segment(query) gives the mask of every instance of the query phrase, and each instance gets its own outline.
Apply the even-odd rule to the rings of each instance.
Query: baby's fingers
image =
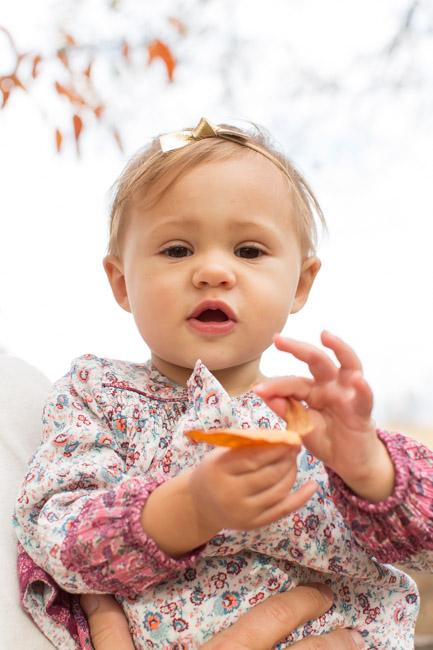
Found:
[[[308,366],[311,373],[317,382],[324,382],[333,380],[339,370],[331,358],[322,350],[310,344],[299,341],[276,334],[273,338],[274,344],[279,350],[288,352],[301,361],[305,362]]]
[[[263,381],[253,386],[253,389],[280,418],[285,419],[287,406],[287,398],[291,397],[299,401],[308,401],[311,389],[314,383],[312,379],[300,377],[278,377]]]
[[[332,350],[339,362],[342,369],[347,370],[362,371],[362,364],[354,350],[345,342],[340,338],[325,330],[321,335],[321,340],[324,346]]]

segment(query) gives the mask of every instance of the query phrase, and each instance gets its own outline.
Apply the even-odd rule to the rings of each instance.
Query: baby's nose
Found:
[[[229,263],[225,256],[220,256],[212,255],[200,260],[193,274],[193,284],[198,287],[207,285],[212,287],[223,286],[227,288],[230,288],[236,284],[236,276],[232,267]]]

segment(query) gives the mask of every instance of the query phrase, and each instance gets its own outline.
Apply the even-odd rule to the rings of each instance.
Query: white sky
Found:
[[[375,393],[377,420],[404,419],[426,424],[433,421],[433,280],[431,244],[433,233],[431,189],[433,174],[432,44],[410,43],[408,60],[388,61],[378,55],[394,34],[406,3],[401,0],[357,3],[311,0],[269,0],[265,6],[241,0],[206,4],[196,19],[192,13],[193,1],[163,0],[155,18],[155,3],[129,3],[137,16],[120,24],[130,38],[137,38],[139,21],[151,18],[162,32],[165,28],[165,16],[181,10],[194,27],[189,37],[177,43],[179,65],[174,86],[167,85],[162,67],[145,68],[138,83],[125,84],[117,103],[128,156],[154,133],[182,128],[205,115],[214,122],[245,118],[265,124],[308,176],[327,216],[330,234],[319,250],[323,266],[309,303],[301,313],[291,318],[285,330],[293,336],[316,343],[324,327],[346,338],[357,349]],[[125,162],[107,135],[98,129],[83,136],[83,157],[78,161],[71,147],[59,157],[54,151],[52,129],[26,94],[17,92],[6,111],[0,112],[0,242],[0,347],[37,365],[53,380],[67,371],[71,358],[84,353],[142,361],[149,355],[128,314],[123,313],[111,297],[101,264],[106,244],[106,192]],[[0,6],[0,24],[10,29],[23,49],[46,47],[54,24],[59,24],[65,4],[46,0],[17,0]],[[97,23],[101,1],[76,2],[67,26],[89,39],[119,35],[119,19]],[[304,371],[279,353],[268,352],[262,368],[270,375]],[[318,92],[316,75],[330,84],[341,80],[340,92]],[[48,114],[62,124],[68,115],[61,104],[53,102]],[[403,69],[407,85],[391,93],[383,79],[401,79]],[[0,75],[7,70],[5,43],[0,39]]]

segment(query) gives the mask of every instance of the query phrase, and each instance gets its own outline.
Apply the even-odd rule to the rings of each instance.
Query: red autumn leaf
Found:
[[[63,64],[66,68],[69,68],[69,63],[68,58],[66,52],[64,48],[57,50],[57,56],[58,58]]]
[[[40,55],[36,55],[33,60],[32,77],[35,78],[37,77],[37,69],[39,64],[42,59]]]
[[[182,35],[186,33],[186,28],[184,24],[177,18],[173,17],[169,17],[168,20],[170,24],[174,27],[175,27],[178,32],[178,33]]]
[[[56,134],[55,132],[56,140],[56,147],[58,152],[62,151],[61,150],[62,142],[62,135],[58,128],[57,130],[56,128]]]
[[[153,62],[157,58],[161,58],[164,62],[166,66],[168,75],[170,81],[173,81],[173,74],[176,64],[176,62],[169,47],[159,40],[157,39],[148,44],[149,60],[149,64]]]

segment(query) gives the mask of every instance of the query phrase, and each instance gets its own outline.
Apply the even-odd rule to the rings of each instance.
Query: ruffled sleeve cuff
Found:
[[[72,525],[62,550],[62,562],[69,571],[78,572],[90,591],[97,591],[135,597],[154,584],[158,584],[177,572],[191,565],[199,555],[203,547],[198,548],[180,558],[174,559],[166,555],[142,529],[140,518],[142,509],[149,495],[162,481],[146,482],[137,476],[126,480],[114,490],[108,493],[104,493],[88,501]]]
[[[372,503],[357,496],[331,469],[327,468],[330,484],[331,496],[359,544],[383,562],[402,562],[424,550],[433,550],[433,452],[417,442],[396,432],[377,430],[378,435],[386,446],[396,471],[396,481],[393,494],[381,503]]]

